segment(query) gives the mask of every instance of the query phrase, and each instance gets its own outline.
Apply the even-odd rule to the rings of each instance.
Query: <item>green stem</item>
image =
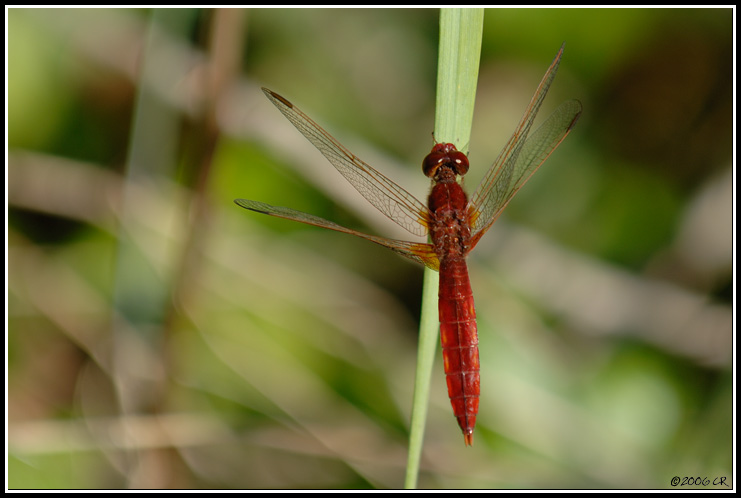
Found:
[[[440,17],[440,35],[435,126],[435,141],[453,143],[461,150],[466,152],[470,137],[478,73],[483,25],[483,9],[442,9]],[[409,450],[405,485],[407,489],[416,488],[429,398],[430,379],[434,361],[439,327],[437,305],[438,273],[425,268],[417,365],[411,424]]]

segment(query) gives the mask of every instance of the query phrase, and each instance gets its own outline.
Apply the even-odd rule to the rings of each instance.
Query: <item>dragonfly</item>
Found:
[[[360,232],[310,214],[253,200],[236,199],[234,203],[248,210],[357,236],[388,248],[401,255],[439,272],[439,321],[447,388],[454,415],[463,433],[465,445],[472,446],[480,395],[480,366],[476,317],[472,290],[465,258],[494,223],[512,198],[572,130],[582,111],[582,105],[577,99],[563,102],[534,132],[530,133],[534,121],[558,69],[564,47],[562,46],[543,77],[514,132],[472,195],[468,198],[460,183],[469,168],[468,157],[452,143],[435,143],[430,153],[423,159],[422,168],[425,175],[431,179],[432,187],[426,203],[421,201],[348,150],[313,120],[282,96],[266,88],[261,88],[266,96],[291,123],[316,147],[356,190],[387,217],[414,235],[429,236],[428,243],[390,239]]]

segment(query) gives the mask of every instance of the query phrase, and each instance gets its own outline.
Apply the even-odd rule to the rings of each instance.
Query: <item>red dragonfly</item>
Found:
[[[352,185],[357,191],[386,216],[416,236],[430,235],[431,243],[410,242],[379,237],[358,232],[310,214],[246,199],[234,200],[238,205],[249,210],[358,236],[389,248],[399,254],[440,272],[439,289],[439,312],[441,339],[448,391],[454,414],[463,432],[466,445],[472,445],[480,392],[478,338],[473,298],[465,258],[495,221],[513,196],[557,147],[574,126],[583,108],[578,100],[565,101],[532,135],[530,130],[537,113],[555,76],[563,51],[563,45],[539,85],[514,133],[469,200],[458,181],[469,169],[468,157],[451,143],[436,143],[423,162],[423,173],[432,179],[433,185],[426,204],[354,155],[304,113],[283,97],[266,88],[262,89],[268,98],[284,115],[333,165]]]

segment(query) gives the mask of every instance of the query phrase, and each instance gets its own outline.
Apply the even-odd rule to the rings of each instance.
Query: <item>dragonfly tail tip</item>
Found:
[[[466,432],[464,433],[464,437],[465,445],[468,446],[472,446],[473,444],[473,431],[471,430],[470,432]]]

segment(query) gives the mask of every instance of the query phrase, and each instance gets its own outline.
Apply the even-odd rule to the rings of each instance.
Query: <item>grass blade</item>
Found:
[[[440,17],[440,35],[435,127],[435,141],[454,143],[458,149],[467,152],[472,122],[480,55],[483,24],[483,9],[442,9]],[[422,307],[409,448],[405,485],[407,489],[416,488],[429,398],[430,379],[435,355],[439,326],[437,309],[438,273],[425,268]]]

